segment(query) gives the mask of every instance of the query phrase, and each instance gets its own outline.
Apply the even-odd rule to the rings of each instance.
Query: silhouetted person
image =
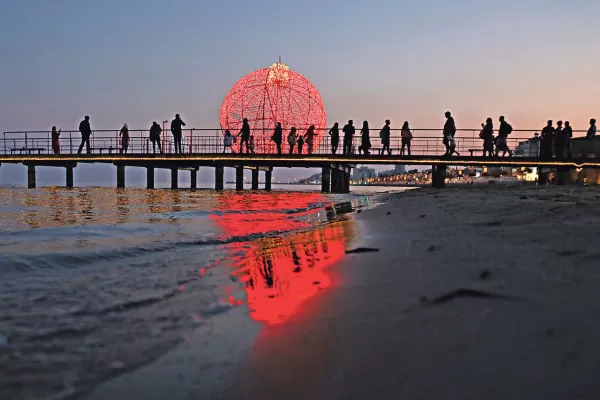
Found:
[[[362,128],[360,132],[361,136],[361,146],[359,146],[358,150],[360,155],[361,153],[361,149],[365,155],[369,155],[370,153],[369,151],[372,146],[370,140],[370,132],[369,128],[368,121],[364,121],[363,124]]]
[[[120,154],[127,153],[127,152],[129,145],[130,140],[128,127],[127,123],[125,123],[120,131],[119,135],[121,138],[121,145]]]
[[[343,130],[344,136],[343,151],[343,155],[350,155],[352,147],[353,137],[355,133],[355,129],[353,125],[353,121],[349,120],[347,125],[344,126]]]
[[[596,121],[595,119],[591,119],[590,122],[590,127],[588,130],[586,137],[587,139],[591,139],[595,137],[596,133]]]
[[[302,135],[298,135],[297,140],[297,144],[298,154],[302,154],[303,146],[304,142],[304,138]]]
[[[277,150],[277,154],[281,155],[282,153],[283,130],[282,126],[280,122],[277,122],[276,127],[273,134],[272,139],[275,142]]]
[[[566,157],[570,159],[572,157],[571,152],[571,140],[573,136],[573,131],[569,121],[565,121],[565,127],[563,131],[564,148],[566,155]]]
[[[315,135],[317,135],[315,132],[315,126],[311,125],[304,136],[304,138],[308,146],[308,153],[309,155],[313,154],[314,139]]]
[[[292,127],[288,135],[287,139],[289,147],[289,154],[292,155],[297,141],[296,140],[296,128],[294,127]]]
[[[92,132],[89,120],[90,116],[85,116],[84,120],[80,122],[79,129],[82,136],[82,141],[80,145],[78,150],[78,154],[81,154],[82,150],[85,144],[87,154],[91,153],[90,152],[90,137]]]
[[[339,139],[340,135],[339,130],[339,123],[335,122],[333,126],[329,131],[329,135],[331,136],[331,140],[332,154],[334,154],[335,155],[339,145]]]
[[[60,150],[59,139],[61,131],[62,130],[57,130],[56,126],[53,126],[52,129],[51,137],[52,145],[52,149],[54,154],[60,154]]]
[[[224,137],[224,147],[223,154],[227,152],[225,151],[228,149],[233,153],[235,153],[232,147],[233,141],[233,137],[230,131],[229,130],[225,130]]]
[[[543,128],[541,132],[540,143],[540,158],[545,159],[551,159],[553,152],[552,146],[553,147],[554,134],[555,130],[553,126],[553,120],[548,120],[547,126]]]
[[[511,134],[513,129],[511,125],[505,121],[504,115],[499,117],[500,125],[498,131],[498,137],[496,141],[496,155],[500,155],[499,154],[501,150],[503,152],[502,157],[504,157],[508,151],[510,158],[513,154],[508,146],[507,139],[509,134]]]
[[[244,118],[243,121],[242,127],[239,133],[238,132],[238,136],[241,136],[240,149],[240,154],[241,152],[242,154],[243,150],[244,142],[246,145],[246,153],[250,153],[249,146],[249,142],[251,134],[251,131],[249,123],[247,118]]]
[[[565,150],[564,146],[565,144],[565,139],[563,133],[563,121],[557,121],[557,126],[554,133],[554,152],[556,159],[561,160],[564,158],[564,154]]]
[[[451,116],[451,112],[447,111],[445,114],[446,120],[443,130],[443,143],[446,148],[446,155],[451,155],[452,153],[449,142],[449,138],[454,137],[456,130],[455,122],[453,117]]]
[[[390,120],[386,120],[385,123],[384,127],[381,129],[380,134],[381,141],[382,145],[382,148],[379,155],[383,155],[386,150],[387,150],[388,155],[391,155],[390,142],[391,131],[390,124],[391,124]]]
[[[255,146],[254,137],[255,136],[251,135],[249,140],[247,148],[248,147],[250,149],[250,153],[255,154]]]
[[[493,157],[494,155],[494,143],[493,126],[493,122],[492,118],[487,118],[481,134],[483,141],[483,156],[484,158],[488,156]]]
[[[180,114],[176,114],[175,119],[171,123],[171,131],[174,139],[175,149],[175,153],[182,154],[182,127],[186,125],[180,118]]]
[[[411,132],[408,121],[405,121],[402,127],[401,134],[402,146],[401,151],[401,155],[405,155],[405,148],[409,156],[411,156],[411,142],[413,138],[412,132]]]
[[[152,143],[153,149],[153,153],[156,153],[156,145],[158,144],[159,153],[163,153],[161,145],[161,137],[162,129],[159,124],[158,124],[154,121],[150,129],[150,140]]]

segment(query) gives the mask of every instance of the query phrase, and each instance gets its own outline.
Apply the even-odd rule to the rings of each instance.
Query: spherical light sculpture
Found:
[[[281,62],[277,62],[266,68],[251,73],[238,81],[231,89],[223,101],[220,112],[220,124],[222,129],[229,129],[233,135],[237,135],[241,128],[243,119],[248,119],[254,136],[256,151],[262,153],[276,153],[275,145],[271,138],[277,122],[282,122],[283,131],[283,144],[286,154],[288,148],[287,135],[292,127],[297,127],[297,134],[304,134],[310,125],[315,125],[317,135],[314,140],[314,148],[317,149],[326,127],[326,114],[322,99],[318,91],[310,81]]]

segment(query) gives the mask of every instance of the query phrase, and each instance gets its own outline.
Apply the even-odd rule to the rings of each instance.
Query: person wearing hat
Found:
[[[174,139],[175,149],[175,153],[182,154],[182,126],[186,125],[180,118],[180,114],[176,114],[174,119],[171,123],[171,131]]]

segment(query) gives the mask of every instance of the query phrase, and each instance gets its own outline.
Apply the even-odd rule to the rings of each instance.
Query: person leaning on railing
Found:
[[[52,143],[52,149],[54,154],[60,154],[60,150],[59,139],[61,131],[62,130],[57,130],[56,126],[53,126],[52,129],[51,137]]]
[[[161,145],[161,141],[160,136],[162,132],[162,129],[159,124],[158,125],[156,121],[154,121],[150,129],[150,141],[152,142],[153,150],[154,155],[156,152],[156,144],[158,144],[158,146],[160,154],[164,153],[163,152]]]

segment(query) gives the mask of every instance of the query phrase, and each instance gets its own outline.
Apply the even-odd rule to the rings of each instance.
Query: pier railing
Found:
[[[0,145],[0,154],[53,154],[51,131],[13,131],[4,133]],[[224,146],[224,132],[220,129],[188,129],[183,131],[182,140],[182,151],[187,154],[218,154],[231,151]],[[445,153],[441,129],[412,129],[411,155],[440,155]],[[123,150],[119,130],[94,130],[90,139],[91,154],[117,154]],[[534,138],[535,130],[514,130],[507,140],[508,145],[518,156],[535,157],[539,154],[539,142]],[[479,136],[480,129],[458,129],[455,137],[456,149],[462,155],[482,155],[483,143]],[[127,154],[152,154],[154,149],[147,130],[129,130],[130,139]],[[81,134],[77,131],[62,131],[58,142],[60,154],[77,154],[81,141]],[[270,139],[272,132],[263,133],[262,129],[254,132],[254,152],[258,154],[277,154],[276,143]],[[327,134],[328,130],[318,130],[315,142],[319,144],[312,150],[312,154],[332,154],[331,137]],[[402,147],[401,129],[391,129],[390,148],[393,154],[399,154]],[[170,132],[162,132],[161,143],[164,153],[175,154],[174,140]],[[378,129],[370,129],[371,154],[377,154],[382,147]],[[353,138],[350,154],[358,154],[362,140],[357,128],[357,133]],[[287,132],[283,133],[282,154],[289,154],[289,146],[287,140]],[[337,153],[342,155],[344,140],[341,132]],[[232,148],[234,152],[239,152],[241,139],[238,137]],[[574,137],[584,137],[587,131],[574,131]],[[308,154],[309,146],[306,142],[303,147],[303,154]],[[293,154],[298,154],[298,146],[295,146]],[[83,154],[87,153],[84,145]]]

